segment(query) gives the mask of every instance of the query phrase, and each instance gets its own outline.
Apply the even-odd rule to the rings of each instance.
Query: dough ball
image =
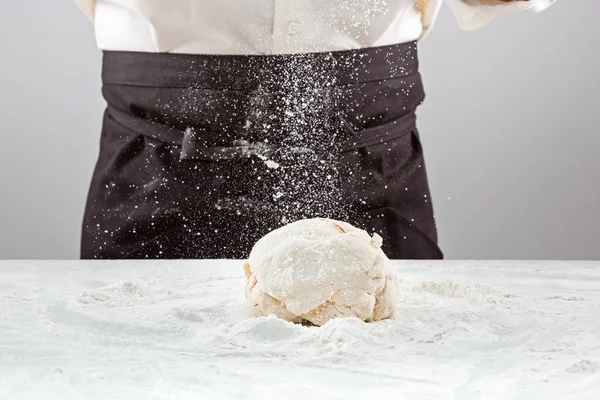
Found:
[[[355,317],[367,322],[381,320],[393,317],[397,306],[397,280],[389,265],[389,260],[381,249],[382,239],[377,233],[371,238],[366,231],[358,229],[347,223],[328,219],[317,218],[297,221],[269,233],[256,243],[245,265],[247,303],[250,316],[255,317],[274,315],[295,323],[309,322],[319,326],[334,318],[345,317]]]

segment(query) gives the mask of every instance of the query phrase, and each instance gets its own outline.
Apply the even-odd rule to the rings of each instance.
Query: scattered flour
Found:
[[[574,364],[567,369],[568,372],[575,373],[600,373],[600,361],[598,362],[587,360],[583,360]]]
[[[242,263],[230,261],[172,262],[0,262],[0,399],[9,399],[221,399],[303,399],[307,397],[334,399],[361,399],[368,397],[436,399],[600,399],[600,289],[600,268],[592,263],[392,262],[398,276],[399,306],[397,318],[367,324],[353,317],[333,320],[320,327],[298,325],[270,316],[251,319],[246,317]]]
[[[274,161],[269,159],[265,156],[261,155],[258,155],[258,156],[265,164],[269,169],[276,169],[280,167],[280,164]]]
[[[464,285],[449,281],[445,281],[443,282],[422,282],[416,287],[419,289],[436,295],[440,295],[444,297],[466,299],[475,303],[496,303],[515,296],[507,294],[495,290],[491,287],[483,285]]]

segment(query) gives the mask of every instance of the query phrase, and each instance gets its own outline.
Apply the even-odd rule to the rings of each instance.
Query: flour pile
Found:
[[[371,238],[367,232],[346,223],[329,219],[316,218],[298,221],[271,232],[256,243],[245,266],[247,303],[250,316],[257,317],[273,315],[295,323],[309,323],[320,326],[332,319],[342,317],[354,317],[369,322],[392,318],[396,311],[397,301],[397,281],[389,266],[389,260],[381,249],[382,238],[376,234]]]

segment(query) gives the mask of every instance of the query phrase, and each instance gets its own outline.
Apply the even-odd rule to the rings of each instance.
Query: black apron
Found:
[[[441,259],[422,150],[415,124],[415,110],[424,98],[417,57],[417,47],[415,42],[360,50],[294,55],[251,56],[164,54],[105,51],[103,65],[103,94],[108,104],[104,118],[99,156],[90,189],[83,224],[81,257],[85,259],[156,258],[246,259],[254,243],[269,231],[299,219],[321,217],[338,219],[383,236],[385,253],[392,259]]]

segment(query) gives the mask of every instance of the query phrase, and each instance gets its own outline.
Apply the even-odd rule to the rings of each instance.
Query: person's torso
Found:
[[[381,46],[412,41],[422,37],[438,11],[442,0],[201,0],[97,0],[95,10],[96,35],[99,47],[104,50],[113,50],[204,54],[271,54],[304,53],[343,50]]]

